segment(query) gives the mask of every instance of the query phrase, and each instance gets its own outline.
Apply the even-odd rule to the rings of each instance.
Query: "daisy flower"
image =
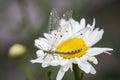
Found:
[[[107,51],[111,51],[114,49],[110,48],[95,47],[91,47],[98,42],[99,41],[100,41],[103,35],[104,31],[103,29],[95,28],[95,19],[93,19],[93,21],[92,25],[88,24],[86,26],[86,22],[84,18],[80,20],[80,22],[75,21],[75,20],[71,18],[67,20],[64,19],[60,19],[59,25],[61,25],[57,28],[59,29],[53,30],[49,33],[44,33],[44,38],[41,37],[35,40],[35,46],[36,46],[40,49],[35,53],[37,54],[37,58],[33,60],[30,61],[33,63],[41,63],[42,65],[42,67],[53,66],[60,66],[60,68],[57,75],[56,80],[62,80],[63,77],[66,71],[68,71],[70,68],[72,71],[73,64],[77,64],[80,69],[86,73],[96,74],[96,71],[92,65],[88,62],[93,62],[94,64],[98,64],[98,61],[95,56],[100,54],[102,53],[106,53],[111,54]]]

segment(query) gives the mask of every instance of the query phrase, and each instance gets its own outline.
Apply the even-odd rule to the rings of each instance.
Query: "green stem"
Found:
[[[83,77],[83,73],[79,68],[77,64],[73,64],[73,69],[75,80],[82,80]]]
[[[50,72],[49,70],[48,75],[49,80],[51,80],[51,70]]]
[[[33,77],[33,76],[30,70],[26,61],[24,61],[26,60],[22,58],[20,61],[21,63],[21,65],[28,79],[29,80],[35,80]]]

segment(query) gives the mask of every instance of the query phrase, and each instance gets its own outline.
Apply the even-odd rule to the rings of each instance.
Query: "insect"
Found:
[[[45,59],[47,55],[48,54],[52,54],[50,55],[59,54],[64,54],[64,55],[77,53],[81,51],[83,49],[79,48],[81,49],[72,50],[74,51],[63,52],[55,51],[47,50],[43,50],[44,54],[45,53],[47,54],[42,58]]]
[[[80,48],[81,49],[72,50],[74,51],[63,52],[55,51],[51,51],[43,50],[44,53],[52,54],[56,53],[57,54],[72,54],[80,52],[82,49]]]
[[[48,54],[52,54],[50,55],[59,54],[72,54],[80,52],[82,49],[81,48],[79,49],[74,50],[66,52],[53,51],[52,49],[55,47],[55,43],[57,43],[58,39],[56,38],[60,36],[61,37],[63,36],[61,35],[65,32],[63,28],[62,30],[59,23],[60,23],[60,21],[61,17],[62,18],[66,20],[70,19],[71,17],[72,19],[72,10],[70,10],[66,11],[60,18],[59,12],[58,14],[57,9],[52,9],[50,15],[48,26],[48,32],[51,33],[51,31],[56,30],[57,30],[58,34],[55,34],[55,38],[51,41],[53,41],[52,44],[53,42],[51,49],[47,50],[43,50],[44,53],[46,53],[45,58],[47,55]]]

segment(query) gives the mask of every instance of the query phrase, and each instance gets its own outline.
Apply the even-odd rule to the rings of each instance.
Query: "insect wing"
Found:
[[[57,30],[59,26],[60,17],[59,14],[56,9],[52,9],[50,14],[49,23],[48,27],[49,25],[48,30],[50,32],[53,30]]]
[[[62,17],[63,19],[68,20],[71,18],[72,18],[72,12],[73,14],[72,10],[69,10],[65,12]]]
[[[53,39],[51,40],[54,42],[51,42],[51,46],[50,50],[52,50],[59,41],[59,39],[61,36],[62,35],[66,32],[67,28],[68,27],[60,27],[60,19],[62,18],[67,20],[72,17],[72,11],[71,10],[67,11],[60,17],[60,16],[56,9],[52,9],[50,14],[49,23],[48,31],[51,32],[53,30],[57,30],[58,33],[56,34],[55,35]],[[64,53],[63,51],[61,54]]]
[[[67,10],[66,12],[62,14],[61,19],[65,19],[67,22],[71,17],[72,19],[72,10]],[[66,26],[61,26],[61,28],[59,28],[60,35],[64,35],[64,33],[68,32],[68,27]]]

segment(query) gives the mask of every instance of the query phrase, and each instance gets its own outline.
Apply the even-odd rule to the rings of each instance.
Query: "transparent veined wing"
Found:
[[[66,20],[70,20],[68,19],[72,18],[72,12],[73,14],[72,10],[68,10],[63,14],[62,18]]]
[[[55,8],[51,10],[49,19],[48,32],[51,32],[53,30],[57,30],[60,25],[59,26],[60,18],[59,14],[57,10],[57,8],[56,10]]]
[[[57,9],[52,9],[50,14],[49,23],[48,31],[51,32],[52,30],[56,30],[57,32],[57,33],[53,35],[55,35],[53,39],[52,38],[51,49],[49,50],[52,50],[56,45],[59,41],[60,38],[63,38],[60,36],[64,35],[65,31],[66,33],[67,27],[67,26],[62,27],[61,25],[60,27],[60,19],[70,20],[68,19],[71,18],[72,18],[72,10],[69,10],[64,13],[61,15],[58,13]],[[69,51],[69,53],[70,53],[70,52]],[[62,54],[62,53],[61,52],[61,54]]]
[[[52,30],[56,30],[60,27],[60,23],[59,25],[60,21],[61,18],[63,19],[68,20],[71,18],[72,18],[72,10],[67,10],[64,14],[63,12],[62,16],[60,16],[60,15],[57,10],[56,8],[55,8],[51,10],[49,19],[48,32],[51,32]]]

